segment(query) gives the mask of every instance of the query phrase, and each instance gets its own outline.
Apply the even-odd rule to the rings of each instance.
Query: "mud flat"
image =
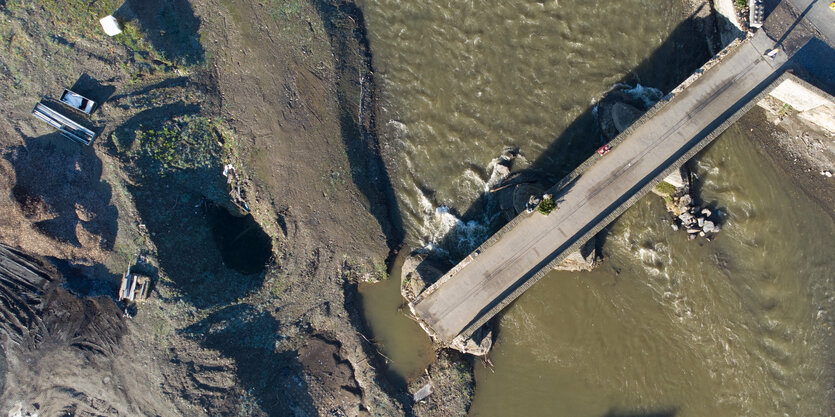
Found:
[[[741,128],[748,132],[753,141],[764,150],[764,154],[786,173],[792,177],[802,190],[816,201],[831,215],[835,215],[835,180],[826,173],[834,174],[835,160],[832,156],[833,137],[831,133],[823,131],[790,114],[783,115],[781,121],[775,123],[775,116],[760,108],[754,108],[739,121]]]

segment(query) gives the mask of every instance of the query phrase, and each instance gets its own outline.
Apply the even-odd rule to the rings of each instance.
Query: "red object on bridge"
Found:
[[[609,145],[605,145],[600,148],[597,151],[598,154],[603,155],[607,154],[611,149],[611,146]]]

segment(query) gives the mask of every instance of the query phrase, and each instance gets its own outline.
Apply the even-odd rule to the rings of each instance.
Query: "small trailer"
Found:
[[[78,110],[88,115],[95,109],[96,102],[83,96],[68,89],[64,89],[60,99],[62,103],[70,107]]]
[[[57,129],[61,135],[72,140],[85,145],[89,145],[95,137],[95,133],[72,120],[66,116],[41,103],[37,103],[32,112],[33,115],[38,118]]]

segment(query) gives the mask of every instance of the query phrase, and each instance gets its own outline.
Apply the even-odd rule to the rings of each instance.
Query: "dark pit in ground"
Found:
[[[263,271],[272,254],[272,243],[270,238],[250,214],[243,216],[234,215],[224,208],[219,206],[210,204],[208,214],[214,240],[221,254],[224,264],[230,268],[244,274],[255,274]]]
[[[119,276],[113,274],[101,265],[91,266],[79,265],[75,265],[69,261],[61,259],[53,259],[52,262],[63,277],[62,287],[76,296],[83,297],[107,296],[115,299],[117,297]]]

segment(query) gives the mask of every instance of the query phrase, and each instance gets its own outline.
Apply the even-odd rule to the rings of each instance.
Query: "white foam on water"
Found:
[[[487,168],[491,173],[490,177],[484,184],[484,193],[489,192],[490,188],[496,185],[504,179],[507,175],[507,171],[502,170],[499,163],[503,160],[499,157],[500,158],[495,158],[489,163]]]
[[[473,170],[468,168],[456,182],[458,191],[468,198],[475,200],[480,195],[488,191],[490,186],[489,182],[485,182],[478,173]]]
[[[392,119],[387,122],[387,126],[391,127],[394,130],[396,138],[401,138],[409,133],[408,127],[403,123],[396,120]]]
[[[646,87],[638,83],[634,87],[624,84],[618,84],[617,87],[621,87],[623,92],[642,102],[647,109],[648,109],[657,103],[664,95],[662,91],[658,89],[650,87]]]
[[[453,210],[448,206],[433,203],[418,187],[414,186],[415,193],[418,197],[417,205],[421,216],[420,226],[418,232],[421,246],[427,251],[437,251],[447,254],[451,244],[457,252],[470,252],[483,242],[489,237],[491,219],[486,211],[480,219],[465,221],[455,215]],[[487,181],[472,169],[465,169],[458,182],[458,189],[467,200],[475,201],[482,196],[486,196],[488,208],[492,197],[488,191],[507,176],[508,171],[501,166],[502,158],[497,156],[488,165],[486,169],[492,173]],[[448,241],[446,250],[438,245],[444,240]]]
[[[449,252],[437,245],[445,238],[450,238],[457,248],[466,251],[471,251],[486,239],[489,231],[487,225],[475,220],[465,222],[452,213],[451,208],[444,206],[439,206],[434,208],[424,211],[423,227],[421,231],[423,235],[421,243],[426,250],[432,251]]]

